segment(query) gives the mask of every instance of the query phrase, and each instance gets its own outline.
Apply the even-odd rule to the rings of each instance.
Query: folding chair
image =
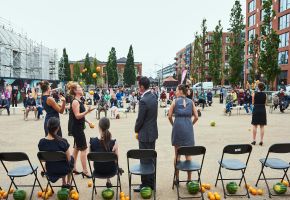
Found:
[[[206,151],[206,148],[202,146],[195,146],[191,147],[181,147],[177,149],[177,156],[175,162],[174,171],[174,175],[172,188],[173,190],[175,185],[176,186],[178,199],[200,198],[204,199],[203,193],[201,193],[201,196],[193,196],[181,197],[180,194],[179,187],[179,183],[184,182],[188,182],[186,181],[182,181],[178,179],[177,180],[176,174],[178,170],[180,171],[193,172],[197,172],[198,176],[198,179],[196,180],[200,185],[200,189],[201,187],[201,178],[200,178],[204,160],[205,155]],[[202,158],[201,163],[196,162],[191,160],[189,161],[178,161],[177,158],[179,156],[202,156]]]
[[[271,196],[282,196],[280,195],[276,195],[271,193],[267,180],[281,180],[281,182],[286,178],[289,183],[289,178],[287,174],[288,170],[290,167],[289,160],[287,161],[277,158],[271,158],[269,157],[270,153],[282,154],[286,153],[290,153],[290,143],[282,143],[280,144],[275,144],[270,147],[267,154],[266,158],[260,159],[260,161],[262,165],[261,171],[259,175],[258,179],[256,183],[256,186],[258,186],[258,182],[261,180],[265,180],[266,185],[268,190],[269,198],[271,198]],[[284,174],[282,178],[266,178],[264,171],[265,166],[266,167],[268,167],[272,169],[279,170],[283,170]],[[261,175],[263,175],[263,178],[261,178]],[[290,196],[288,195],[282,195],[285,196]]]
[[[225,147],[224,146],[222,157],[220,161],[218,161],[219,165],[219,169],[215,185],[216,188],[218,180],[221,180],[224,194],[224,196],[225,200],[227,196],[246,196],[250,198],[249,192],[250,191],[246,190],[246,194],[243,195],[229,194],[226,192],[224,182],[226,180],[239,180],[239,186],[241,186],[241,183],[243,179],[246,186],[247,182],[245,177],[245,173],[252,150],[252,146],[248,144],[240,144],[236,145],[229,145]],[[222,168],[233,171],[241,171],[242,175],[241,178],[223,178],[221,171]],[[225,154],[233,154],[235,155],[248,154],[246,161],[247,162],[244,162],[238,159],[224,159]]]
[[[129,150],[127,153],[127,163],[128,169],[129,189],[129,197],[131,200],[131,187],[139,185],[140,184],[132,184],[132,175],[139,175],[137,176],[146,175],[154,175],[154,200],[156,199],[156,178],[157,158],[157,153],[155,150],[145,149],[138,149],[134,150]],[[141,160],[152,160],[152,163],[145,163],[147,164],[141,163],[130,166],[130,159]]]
[[[68,168],[70,167],[65,153],[60,151],[52,152],[41,151],[37,153],[37,156],[40,162],[42,169],[47,180],[47,183],[45,192],[45,194],[49,185],[51,189],[53,193],[54,193],[53,187],[54,188],[59,188],[63,186],[61,185],[52,185],[45,167],[44,166],[43,162],[59,162],[63,161],[66,162]],[[78,193],[78,189],[74,178],[73,171],[74,170],[71,170],[68,175],[72,176],[71,177],[70,186],[72,187],[70,188],[75,187]],[[73,182],[73,186],[72,184]]]
[[[117,176],[117,185],[111,187],[116,187],[117,189],[115,196],[116,196],[116,200],[117,200],[119,195],[118,190],[122,191],[120,177],[120,172],[118,162],[118,158],[116,154],[111,152],[90,152],[92,153],[88,153],[87,158],[89,165],[90,171],[92,175],[93,186],[92,191],[92,197],[91,199],[93,200],[94,196],[94,193],[97,194],[96,188],[99,187],[99,188],[108,187],[106,186],[97,186],[95,182],[97,178],[98,179],[106,179],[111,178]],[[92,162],[98,162],[102,163],[111,162],[115,162],[116,164],[116,171],[111,173],[112,174],[107,174],[105,175],[95,170],[92,170],[91,163]]]
[[[39,186],[42,190],[43,190],[41,185],[37,176],[37,172],[38,166],[32,165],[27,154],[26,154],[22,152],[6,152],[4,153],[0,153],[0,158],[1,162],[11,181],[8,191],[10,191],[12,184],[14,185],[17,190],[19,186],[20,187],[30,187],[32,186],[32,190],[29,199],[31,200],[34,190],[35,186]],[[17,178],[25,177],[32,174],[35,176],[33,185],[18,185],[15,183],[14,179]],[[5,162],[20,162],[22,161],[27,161],[28,165],[23,166],[19,166],[13,169],[9,170],[5,164]],[[9,193],[8,194],[6,200],[8,199]],[[39,185],[36,185],[36,180],[38,184]]]

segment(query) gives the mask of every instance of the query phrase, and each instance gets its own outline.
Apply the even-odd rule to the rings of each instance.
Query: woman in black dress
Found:
[[[110,122],[109,119],[104,117],[100,119],[99,124],[99,130],[100,136],[95,138],[91,138],[90,141],[90,151],[93,152],[114,152],[118,157],[118,147],[117,143],[115,139],[112,139],[112,136],[109,130],[110,126]],[[117,167],[116,163],[112,162],[94,162],[94,171],[103,175],[108,175],[116,173],[117,169]],[[111,185],[110,179],[107,179],[107,187],[110,187]]]
[[[47,123],[48,135],[44,138],[40,140],[38,145],[39,151],[46,151],[53,152],[60,151],[65,152],[69,165],[65,161],[57,162],[47,162],[45,163],[46,169],[46,173],[49,178],[52,182],[56,182],[59,178],[62,178],[62,183],[63,187],[65,187],[70,188],[69,183],[70,185],[71,178],[69,175],[71,171],[73,168],[74,160],[70,153],[69,148],[69,144],[66,139],[64,139],[57,135],[58,131],[60,128],[60,123],[59,118],[53,117],[49,119]]]
[[[258,86],[258,92],[254,93],[252,97],[252,103],[254,107],[253,110],[252,118],[253,132],[253,142],[250,144],[254,145],[256,144],[256,140],[257,128],[258,124],[260,127],[260,137],[261,139],[259,145],[261,146],[263,145],[264,131],[264,126],[267,125],[266,110],[265,103],[266,105],[266,94],[262,91],[264,91],[265,87],[264,83],[259,83]]]
[[[81,173],[83,177],[85,177],[89,178],[87,167],[87,162],[86,158],[87,154],[87,144],[85,135],[84,131],[85,127],[85,122],[89,123],[90,128],[92,124],[88,122],[85,118],[85,116],[89,113],[94,110],[90,108],[86,111],[85,107],[81,100],[81,98],[83,95],[83,90],[79,84],[70,82],[68,85],[68,88],[70,93],[73,97],[69,119],[69,132],[73,135],[74,139],[74,148],[73,155],[75,160],[74,167],[75,165],[74,172],[74,173],[78,174],[80,173],[76,171],[76,163],[79,151],[80,151],[80,158],[83,170]]]

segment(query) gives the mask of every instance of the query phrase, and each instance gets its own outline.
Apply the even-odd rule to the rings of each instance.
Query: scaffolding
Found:
[[[13,26],[2,18],[0,18],[0,78],[15,79],[47,80],[58,80],[58,68],[57,53],[56,49],[50,49],[42,45],[42,43],[38,43],[27,38],[25,34],[16,33]]]

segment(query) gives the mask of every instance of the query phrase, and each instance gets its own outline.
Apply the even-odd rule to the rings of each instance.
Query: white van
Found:
[[[205,90],[212,90],[213,88],[213,82],[199,82],[194,85],[193,86],[193,90],[201,90],[201,88]]]

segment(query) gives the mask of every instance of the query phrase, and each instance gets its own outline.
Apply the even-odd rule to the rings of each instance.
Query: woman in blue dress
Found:
[[[42,98],[43,108],[46,112],[46,114],[44,124],[45,136],[49,135],[48,134],[47,123],[50,118],[54,117],[59,118],[59,113],[63,113],[65,109],[66,103],[65,97],[61,96],[60,99],[62,102],[62,104],[61,105],[57,104],[53,97],[51,97],[51,89],[48,81],[43,81],[39,83],[42,91]],[[62,137],[62,133],[61,128],[59,128],[57,134],[58,136]]]
[[[187,90],[186,86],[184,85],[179,85],[176,90],[176,98],[171,105],[170,109],[169,110],[168,117],[170,122],[173,127],[172,132],[172,144],[175,148],[175,159],[177,154],[177,149],[182,146],[194,146],[195,144],[193,126],[197,121],[198,119],[198,113],[193,101],[190,99],[186,98]],[[192,180],[191,179],[191,172],[188,172],[188,181]],[[185,160],[191,160],[191,156],[187,156]],[[178,180],[179,174],[178,170],[176,174]],[[173,115],[175,116],[175,120],[173,122]],[[181,160],[178,156],[177,161]]]

